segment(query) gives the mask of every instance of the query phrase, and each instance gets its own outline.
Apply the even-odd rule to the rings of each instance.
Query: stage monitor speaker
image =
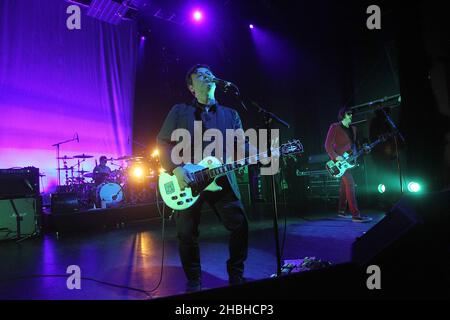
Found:
[[[435,289],[431,290],[438,284],[442,285],[441,289],[450,284],[450,277],[448,273],[450,266],[450,222],[450,190],[436,193],[409,195],[405,196],[396,204],[392,208],[381,221],[353,243],[352,248],[352,260],[362,266],[375,265],[379,266],[389,283],[406,292],[411,288],[411,294],[418,293],[420,287],[425,291],[430,290],[437,293]]]
[[[38,231],[38,220],[37,213],[41,210],[37,210],[38,206],[38,201],[34,198],[17,198],[13,199],[6,199],[0,200],[0,240],[13,239],[17,239],[21,237],[31,235]],[[18,226],[17,213],[19,216],[19,224]]]
[[[448,236],[450,212],[450,190],[441,192],[419,195],[411,195],[405,196],[388,212],[384,218],[354,243],[352,249],[352,255],[353,261],[362,264],[366,264],[376,259],[381,255],[386,255],[391,247],[398,249],[400,254],[404,254],[413,245],[416,252],[426,244],[434,247],[448,245],[449,240]],[[404,244],[405,248],[399,248],[399,246]]]

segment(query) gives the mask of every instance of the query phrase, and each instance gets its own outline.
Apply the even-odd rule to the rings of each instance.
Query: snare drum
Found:
[[[111,183],[104,183],[100,184],[97,188],[97,196],[98,200],[101,205],[102,208],[105,208],[107,204],[116,204],[120,203],[123,199],[124,196],[122,187],[118,184],[109,182]]]

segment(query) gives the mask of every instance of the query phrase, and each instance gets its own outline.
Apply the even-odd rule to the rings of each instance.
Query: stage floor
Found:
[[[85,232],[52,233],[18,243],[10,241],[0,243],[0,299],[107,299],[136,300],[169,296],[185,293],[185,278],[178,256],[174,220],[167,220],[165,224],[164,267],[162,280],[158,288],[149,295],[135,290],[107,285],[103,282],[150,291],[156,287],[160,279],[163,248],[161,237],[162,223],[161,218],[157,217],[152,220],[128,223],[118,229],[85,231]],[[309,214],[301,217],[291,214],[287,221],[286,235],[282,258],[287,260],[314,257],[337,264],[349,262],[352,242],[378,222],[385,214],[375,211],[363,211],[374,220],[368,223],[355,223],[331,213]],[[220,287],[229,285],[225,262],[228,257],[228,233],[213,214],[203,214],[200,229],[203,289]],[[250,281],[267,278],[276,272],[275,247],[271,218],[257,219],[250,217],[249,252],[246,264],[245,275]],[[68,290],[66,282],[68,277],[66,270],[69,265],[78,265],[81,270],[81,289]],[[284,216],[279,218],[280,234],[280,243],[283,243],[284,225]]]

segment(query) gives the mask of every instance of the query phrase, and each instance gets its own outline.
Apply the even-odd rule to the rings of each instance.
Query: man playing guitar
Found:
[[[352,111],[346,108],[340,108],[338,115],[339,122],[332,123],[328,131],[325,143],[325,148],[330,158],[334,161],[340,161],[344,160],[343,155],[346,152],[356,152],[356,148],[355,144],[356,138],[356,127],[350,125],[352,121]],[[357,203],[355,191],[355,185],[353,177],[348,169],[342,176],[339,193],[338,216],[346,218],[350,218],[355,222],[366,222],[371,221],[371,219],[360,214]],[[351,214],[346,214],[347,203]]]

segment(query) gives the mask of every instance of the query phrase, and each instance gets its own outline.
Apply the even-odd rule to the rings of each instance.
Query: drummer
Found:
[[[98,185],[107,181],[111,173],[111,169],[106,165],[107,163],[107,157],[102,155],[99,159],[99,165],[96,166],[93,171],[93,178],[96,185]]]

